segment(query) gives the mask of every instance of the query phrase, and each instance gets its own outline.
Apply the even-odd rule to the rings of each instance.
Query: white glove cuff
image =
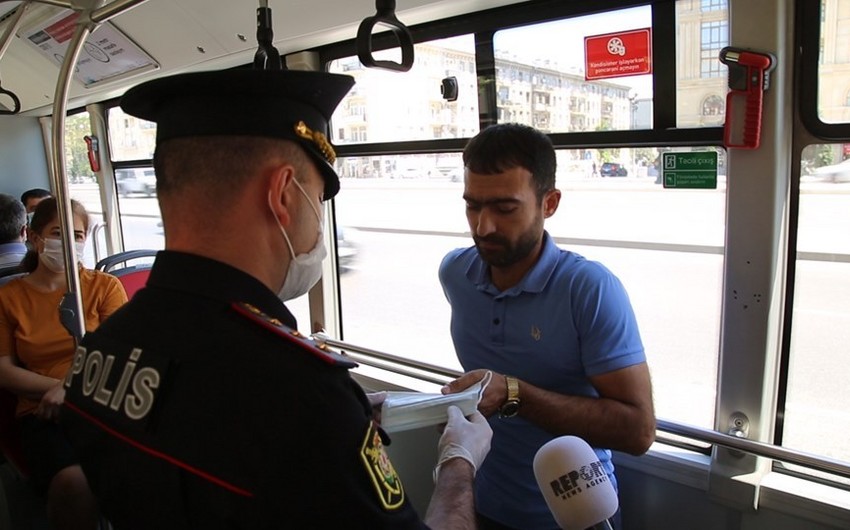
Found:
[[[454,443],[450,443],[442,450],[438,461],[433,473],[433,478],[435,485],[437,482],[440,468],[442,464],[453,458],[461,458],[467,461],[471,464],[473,471],[473,478],[477,470],[477,467],[472,455],[466,448]]]

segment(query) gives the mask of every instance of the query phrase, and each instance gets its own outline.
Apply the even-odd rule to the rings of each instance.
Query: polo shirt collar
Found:
[[[11,242],[0,244],[0,253],[26,253],[27,249],[26,245],[21,242]]]
[[[556,268],[560,251],[551,238],[548,232],[544,230],[541,255],[539,259],[526,274],[519,283],[503,292],[498,290],[492,283],[488,265],[482,260],[477,252],[466,273],[467,278],[475,285],[478,290],[486,292],[495,296],[516,296],[523,292],[536,293],[542,292]]]

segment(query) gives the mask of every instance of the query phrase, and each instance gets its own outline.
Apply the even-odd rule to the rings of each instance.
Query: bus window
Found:
[[[850,169],[848,144],[818,144],[808,146],[803,152],[803,175],[800,183],[793,313],[792,320],[790,358],[782,440],[783,446],[850,462],[850,448],[846,443],[846,428],[850,419],[850,390],[846,382],[850,379],[850,369],[844,355],[850,342],[850,219]]]
[[[471,137],[478,132],[478,95],[473,36],[467,35],[415,45],[416,62],[410,71],[401,75],[395,72],[364,68],[355,55],[331,61],[328,71],[352,75],[357,83],[340,104],[334,116],[332,137],[335,144],[365,143]],[[441,92],[442,80],[448,77],[456,78],[458,85],[458,97],[456,101],[446,101]],[[399,49],[375,52],[376,59],[398,61],[392,55]],[[368,97],[379,93],[380,97]]]
[[[545,225],[559,246],[603,263],[621,278],[628,291],[638,318],[654,381],[657,415],[705,427],[712,426],[715,400],[721,300],[725,209],[725,179],[721,174],[717,190],[666,190],[661,186],[656,165],[661,150],[654,148],[558,150],[557,184],[564,194],[558,211]],[[460,156],[422,155],[363,157],[339,162],[372,168],[372,178],[344,178],[336,204],[338,225],[357,229],[359,250],[356,263],[340,275],[345,341],[431,364],[460,369],[448,331],[449,309],[436,275],[441,259],[450,249],[472,245],[464,208],[462,178],[456,182],[434,168],[449,166],[454,172],[463,171]],[[592,166],[615,162],[627,169],[627,176],[607,177],[592,174]],[[419,168],[417,177],[395,178],[398,166]],[[723,151],[710,147],[693,150],[717,152],[722,160]]]
[[[677,79],[677,123],[679,127],[723,126],[725,119],[725,101],[727,90],[727,67],[718,60],[718,55],[721,49],[729,45],[729,21],[727,0],[707,0],[698,2],[688,2],[680,1],[676,3]]]
[[[586,62],[585,37],[647,29],[651,26],[651,7],[644,6],[634,8],[497,31],[493,38],[496,70],[498,121],[522,123],[550,133],[607,130],[647,129],[652,127],[651,111],[653,98],[652,79],[650,74],[613,76],[587,71]],[[623,54],[630,53],[624,48],[620,48]]]
[[[850,85],[848,85],[848,67],[850,67],[850,4],[845,0],[823,0],[822,7],[820,31],[821,39],[818,67],[818,85],[817,102],[818,116],[824,123],[850,123]]]
[[[111,150],[111,159],[115,162],[119,162],[131,160],[148,160],[153,158],[156,136],[156,124],[129,115],[123,112],[120,107],[116,106],[109,109],[108,115],[109,143]]]
[[[88,112],[81,112],[66,117],[65,124],[65,166],[69,192],[72,198],[81,202],[87,210],[91,218],[92,231],[87,239],[86,247],[83,258],[83,262],[87,267],[92,268],[97,260],[103,256],[94,249],[98,244],[98,251],[105,248],[104,243],[98,241],[97,227],[103,223],[103,211],[96,180],[88,160],[87,149],[84,137],[91,134],[90,117]]]

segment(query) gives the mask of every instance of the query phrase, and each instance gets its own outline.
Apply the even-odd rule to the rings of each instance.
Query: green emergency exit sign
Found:
[[[717,189],[717,152],[675,152],[662,154],[662,166],[663,188],[712,189]]]

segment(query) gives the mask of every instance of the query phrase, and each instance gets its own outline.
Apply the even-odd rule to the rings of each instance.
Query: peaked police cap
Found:
[[[331,199],[339,190],[339,179],[333,167],[335,152],[327,137],[329,120],[338,104],[355,83],[351,76],[309,71],[279,70],[232,69],[174,75],[146,82],[130,89],[121,99],[121,108],[130,115],[157,123],[156,145],[170,139],[197,136],[254,136],[284,139],[298,143],[313,159],[324,180],[324,199]]]

